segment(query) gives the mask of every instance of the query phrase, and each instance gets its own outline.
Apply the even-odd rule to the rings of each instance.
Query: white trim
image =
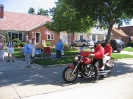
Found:
[[[53,39],[49,38],[51,39],[48,39],[49,34],[48,36],[47,34],[47,40],[55,40],[54,39],[54,33],[49,33],[53,35]]]

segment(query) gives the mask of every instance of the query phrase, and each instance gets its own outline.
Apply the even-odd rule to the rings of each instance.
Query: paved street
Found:
[[[63,81],[62,77],[62,73],[63,69],[67,66],[61,65],[58,67],[42,68],[41,66],[33,64],[31,68],[25,68],[25,62],[21,60],[16,60],[13,64],[13,62],[6,63],[8,62],[0,62],[0,99],[54,99],[52,98],[57,99],[59,98],[64,99],[69,99],[82,97],[82,99],[90,98],[99,99],[133,99],[133,90],[132,92],[133,86],[133,63],[132,59],[127,59],[129,60],[122,59],[124,60],[119,60],[115,62],[115,67],[112,71],[110,77],[103,79],[99,79],[99,82],[95,84],[93,83],[93,79],[83,79],[79,78],[72,84],[68,84]]]

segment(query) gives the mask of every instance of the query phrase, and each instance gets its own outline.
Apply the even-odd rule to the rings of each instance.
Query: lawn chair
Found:
[[[44,47],[44,56],[48,57],[49,59],[51,55],[51,51],[50,47]]]
[[[35,53],[36,59],[38,55],[41,55],[42,59],[43,57],[43,52],[41,48],[36,48]]]

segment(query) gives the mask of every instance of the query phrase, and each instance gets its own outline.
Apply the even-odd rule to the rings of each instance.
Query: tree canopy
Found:
[[[74,8],[69,5],[65,4],[64,0],[60,0],[56,5],[56,7],[51,9],[50,11],[53,18],[52,17],[52,22],[48,23],[47,26],[52,29],[58,31],[66,31],[71,33],[74,32],[86,32],[92,27],[94,23],[90,17],[88,16],[87,16],[83,18],[78,18],[78,13]]]
[[[33,14],[42,15],[49,16],[49,11],[47,10],[42,9],[44,8],[39,8],[37,12],[38,13],[35,13],[35,9],[32,7],[30,7],[28,11],[29,14]]]
[[[28,11],[29,14],[35,14],[35,9],[32,7],[30,7]]]
[[[78,14],[79,18],[81,18],[81,19],[88,16],[94,20],[95,21],[99,22],[98,26],[100,27],[107,28],[108,28],[107,40],[108,39],[110,39],[110,36],[112,28],[115,23],[122,24],[124,20],[124,22],[129,22],[129,20],[131,20],[133,13],[132,14],[133,8],[133,1],[131,0],[62,0],[66,3],[65,4],[69,5],[75,9]]]
[[[48,15],[48,10],[44,10],[43,8],[39,8],[37,14],[38,15],[43,15],[48,16],[49,14]]]

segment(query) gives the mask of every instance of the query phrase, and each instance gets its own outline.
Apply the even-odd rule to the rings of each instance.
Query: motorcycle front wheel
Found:
[[[74,69],[75,68],[66,67],[63,71],[62,76],[64,81],[68,83],[70,83],[74,82],[77,78],[78,72],[76,70],[72,75],[72,73]]]

